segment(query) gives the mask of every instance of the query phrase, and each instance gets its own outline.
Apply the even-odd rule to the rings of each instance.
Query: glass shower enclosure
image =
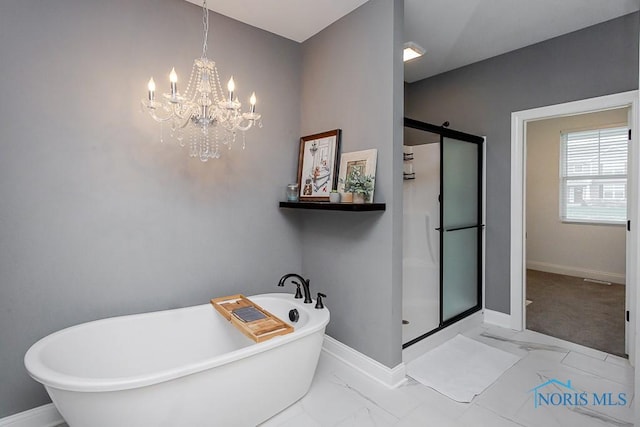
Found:
[[[411,325],[414,331],[422,326],[423,330],[404,338],[403,349],[452,324],[480,310],[482,306],[483,211],[482,207],[483,145],[485,140],[481,137],[411,119],[405,117],[405,127],[434,134],[439,138],[439,193],[437,202],[439,206],[439,226],[434,230],[438,232],[439,241],[439,309],[437,326],[433,324]],[[408,294],[405,306],[412,306],[415,314],[415,302],[410,301],[411,290],[406,289],[406,283],[403,290]],[[428,283],[429,278],[425,277],[424,283],[417,286],[433,287],[434,283]],[[420,309],[433,311],[434,307],[426,305]],[[414,194],[422,190],[418,187],[412,190]],[[411,322],[410,318],[402,323]],[[418,321],[421,316],[414,316]],[[436,315],[431,313],[432,318]]]

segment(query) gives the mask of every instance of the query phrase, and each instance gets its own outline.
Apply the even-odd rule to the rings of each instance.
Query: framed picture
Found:
[[[341,155],[339,174],[339,181],[341,182],[338,187],[338,191],[344,196],[344,182],[347,176],[355,169],[359,169],[360,174],[365,175],[370,175],[375,178],[377,158],[377,149],[370,149],[361,151],[345,153]],[[374,181],[374,189],[371,194],[370,201],[373,201],[375,186],[375,179]]]
[[[322,133],[303,137],[300,140],[298,171],[299,197],[301,201],[329,201],[329,195],[332,189],[336,187],[338,176],[338,158],[340,146],[341,132],[340,128]]]

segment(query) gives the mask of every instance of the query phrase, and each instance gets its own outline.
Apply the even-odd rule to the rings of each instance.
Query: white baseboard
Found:
[[[509,329],[511,328],[511,315],[488,309],[484,309],[484,323],[485,323]]]
[[[591,270],[577,267],[573,267],[534,261],[527,261],[526,264],[527,269],[531,269],[546,272],[571,276],[576,277],[593,279],[608,282],[623,284],[625,284],[626,278],[624,274]]]
[[[325,334],[322,350],[335,357],[364,374],[390,388],[395,388],[406,382],[406,370],[403,362],[393,368],[389,368],[373,359],[351,348],[337,340]]]
[[[64,420],[52,403],[44,405],[0,419],[0,427],[54,427],[64,423]]]

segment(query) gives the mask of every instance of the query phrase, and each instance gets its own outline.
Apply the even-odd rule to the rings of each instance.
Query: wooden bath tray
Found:
[[[276,336],[288,334],[294,331],[293,327],[267,311],[241,294],[211,299],[211,305],[245,335],[256,342],[260,342],[265,341]]]

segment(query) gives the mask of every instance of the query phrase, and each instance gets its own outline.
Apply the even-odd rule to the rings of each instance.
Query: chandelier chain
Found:
[[[202,57],[205,58],[207,57],[207,45],[209,25],[209,12],[206,4],[206,0],[204,0],[203,3],[203,27],[204,37],[203,44]]]

